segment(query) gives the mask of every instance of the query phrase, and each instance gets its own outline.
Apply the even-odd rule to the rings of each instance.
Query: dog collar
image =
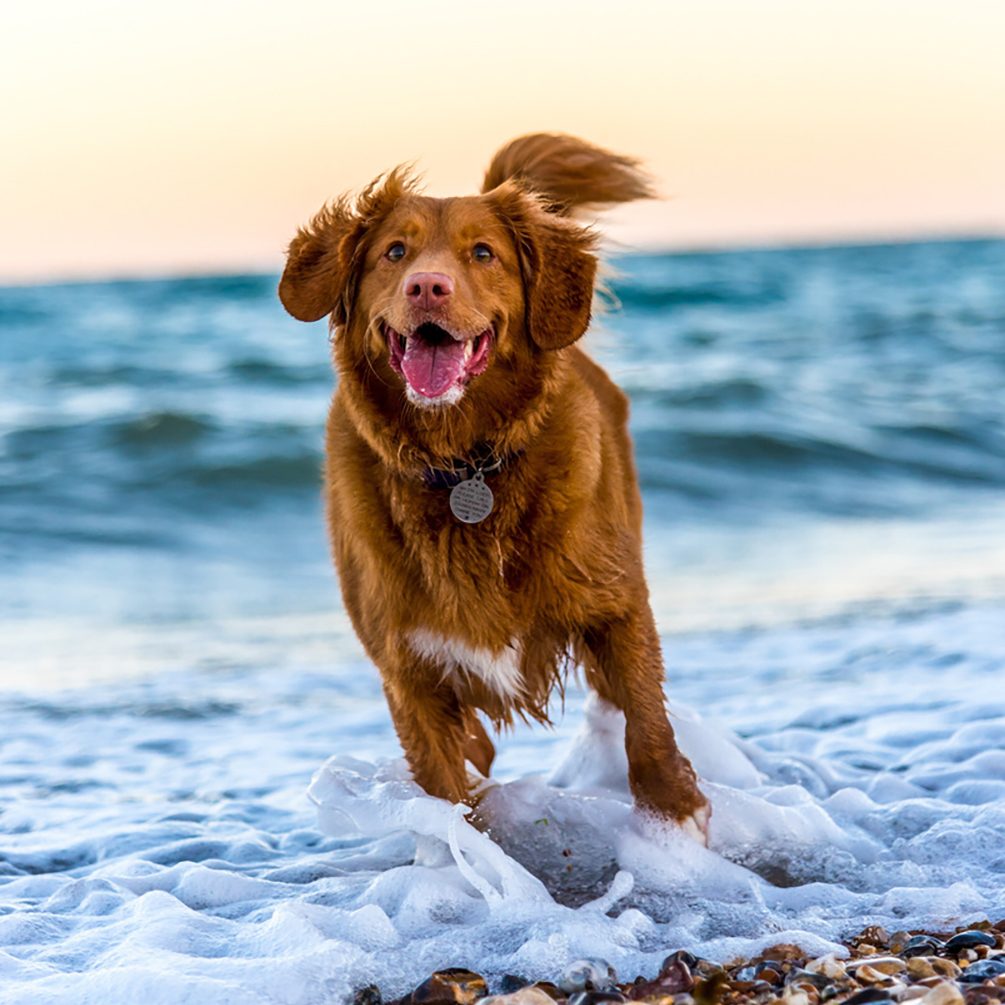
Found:
[[[485,476],[498,473],[506,463],[506,458],[496,457],[491,448],[487,448],[479,459],[454,459],[449,468],[426,468],[423,472],[422,478],[425,485],[433,489],[452,489],[462,482],[472,479],[478,474]]]

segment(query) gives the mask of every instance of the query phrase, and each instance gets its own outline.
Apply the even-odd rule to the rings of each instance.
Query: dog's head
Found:
[[[453,407],[478,389],[483,374],[497,371],[497,391],[505,393],[540,354],[570,345],[584,334],[589,322],[596,267],[593,234],[550,209],[546,201],[515,180],[507,180],[480,196],[439,199],[419,195],[405,173],[399,170],[371,185],[354,203],[345,198],[323,209],[292,241],[278,292],[286,309],[299,320],[314,321],[331,314],[341,370],[362,366],[383,377],[414,405],[429,408]]]

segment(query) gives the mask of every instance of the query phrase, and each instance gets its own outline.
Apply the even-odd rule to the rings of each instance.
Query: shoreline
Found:
[[[664,959],[657,976],[623,981],[604,960],[578,960],[552,981],[530,982],[516,975],[506,975],[494,983],[493,993],[484,977],[463,967],[439,970],[402,997],[385,999],[375,984],[355,990],[352,1005],[476,1005],[591,1005],[595,1003],[640,1002],[655,1005],[811,1005],[873,1005],[916,1001],[921,1005],[985,1005],[1005,1001],[1005,919],[993,923],[988,920],[946,931],[889,931],[872,925],[844,943],[845,956],[834,953],[814,958],[792,944],[778,944],[749,959],[718,965],[678,949]]]

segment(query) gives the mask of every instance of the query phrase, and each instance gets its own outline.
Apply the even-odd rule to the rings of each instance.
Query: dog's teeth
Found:
[[[468,340],[465,342],[464,355],[465,359],[470,358],[473,352],[474,346],[474,340]]]

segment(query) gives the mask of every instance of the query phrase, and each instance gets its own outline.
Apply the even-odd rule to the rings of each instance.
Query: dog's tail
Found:
[[[551,212],[564,216],[571,215],[577,210],[595,210],[621,203],[656,197],[649,178],[640,168],[638,160],[602,149],[577,138],[562,134],[536,133],[517,138],[498,151],[487,169],[482,188],[483,194],[512,178],[543,198]]]

